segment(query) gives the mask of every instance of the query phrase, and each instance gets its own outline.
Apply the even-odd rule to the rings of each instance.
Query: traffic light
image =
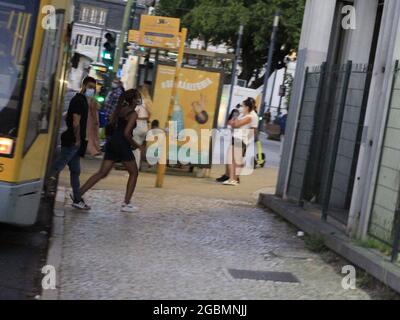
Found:
[[[116,36],[110,33],[106,33],[105,37],[107,41],[104,45],[104,49],[102,53],[102,57],[103,63],[107,66],[110,71],[112,71],[113,67],[115,54],[116,46]]]

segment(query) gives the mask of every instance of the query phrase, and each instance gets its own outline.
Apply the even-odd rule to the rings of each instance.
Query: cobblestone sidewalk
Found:
[[[368,294],[361,290],[344,290],[341,286],[342,276],[332,266],[327,264],[317,255],[306,249],[303,241],[296,236],[296,232],[273,215],[257,207],[251,198],[247,201],[223,199],[216,191],[212,197],[209,192],[183,193],[139,187],[135,203],[142,209],[136,214],[122,214],[118,211],[123,195],[123,184],[120,190],[95,190],[89,193],[87,200],[94,209],[89,213],[82,213],[66,208],[59,294],[59,299],[349,299],[369,299]],[[289,272],[299,279],[300,283],[289,283],[249,280],[236,280],[229,274],[228,269]],[[177,177],[169,178],[174,179],[173,186],[183,189],[192,179]],[[233,199],[236,192],[242,192],[240,188],[231,191]]]

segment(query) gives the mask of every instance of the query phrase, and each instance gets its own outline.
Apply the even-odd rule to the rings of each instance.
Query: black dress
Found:
[[[132,147],[125,137],[124,133],[127,126],[129,122],[124,118],[120,117],[112,135],[109,139],[106,145],[105,151],[105,155],[104,160],[112,161],[117,162],[125,162],[136,161],[132,151]]]

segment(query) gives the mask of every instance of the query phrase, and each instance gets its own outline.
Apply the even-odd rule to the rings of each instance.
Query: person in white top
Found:
[[[146,83],[143,87],[139,88],[139,92],[141,93],[142,99],[142,103],[137,106],[135,111],[138,115],[137,123],[137,127],[133,131],[133,138],[135,142],[143,147],[139,149],[134,150],[134,155],[137,162],[138,169],[140,169],[142,161],[144,158],[145,150],[144,146],[145,146],[147,134],[149,130],[149,125],[151,114],[150,110],[152,101],[150,95],[148,88]]]
[[[223,182],[224,185],[233,186],[237,186],[239,183],[239,178],[238,174],[241,167],[243,167],[243,159],[246,153],[246,149],[251,142],[251,133],[249,130],[253,128],[254,122],[254,117],[251,112],[254,111],[255,106],[252,100],[248,99],[242,103],[241,110],[241,114],[238,119],[230,121],[229,124],[234,130],[232,142],[232,146],[229,148],[228,155],[228,167],[229,179]]]
[[[257,153],[255,161],[255,168],[258,164],[262,167],[264,167],[266,162],[265,158],[265,154],[263,153],[262,144],[259,135],[259,120],[260,122],[259,116],[257,112],[256,102],[253,98],[249,98],[254,104],[254,109],[251,113],[252,119],[252,129],[254,129],[254,140],[256,145]]]

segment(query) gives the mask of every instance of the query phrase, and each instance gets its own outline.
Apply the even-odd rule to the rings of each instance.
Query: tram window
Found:
[[[27,75],[34,38],[34,33],[39,6],[39,1],[11,0],[2,0],[0,3],[0,136],[4,136],[16,138],[18,134],[18,128],[20,113],[22,107]]]
[[[24,152],[26,152],[40,133],[47,133],[50,125],[50,116],[56,78],[57,68],[63,31],[64,17],[64,13],[57,13],[56,17],[57,21],[57,29],[47,29],[44,33],[40,55],[40,59],[37,70],[28,122],[24,148]]]

